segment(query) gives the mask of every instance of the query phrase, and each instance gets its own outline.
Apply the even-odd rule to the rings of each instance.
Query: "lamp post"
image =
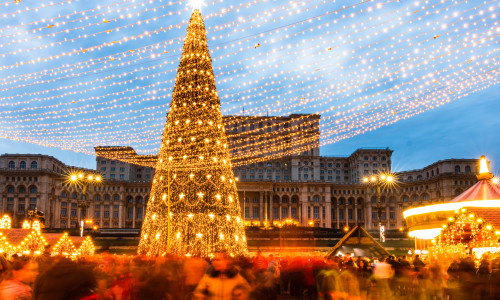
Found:
[[[380,201],[381,195],[381,189],[389,189],[393,187],[396,183],[394,175],[389,173],[382,173],[377,176],[365,177],[363,179],[363,183],[371,187],[376,189],[376,204],[375,208],[377,212],[379,231],[379,236],[380,242],[385,242],[385,237],[384,233],[386,228],[382,225],[381,217],[382,219],[382,210],[383,208]]]
[[[86,219],[87,215],[87,210],[90,204],[86,196],[87,186],[93,184],[98,184],[102,183],[102,177],[98,174],[79,172],[69,172],[68,175],[67,182],[71,185],[82,188],[82,194],[81,198],[78,202],[78,207],[80,207],[81,211],[78,215],[78,222],[80,225],[80,235],[82,238],[85,224],[92,224],[90,219]]]

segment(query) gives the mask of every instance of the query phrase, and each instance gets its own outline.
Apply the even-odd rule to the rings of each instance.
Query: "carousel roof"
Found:
[[[482,200],[493,200],[500,199],[500,187],[496,184],[492,183],[491,180],[481,180],[458,196],[449,202],[453,203],[465,201]]]
[[[495,228],[500,229],[500,208],[496,207],[496,208],[492,207],[488,208],[480,208],[477,207],[473,208],[467,208],[468,212],[471,212],[480,217],[485,221],[490,224],[494,226]]]

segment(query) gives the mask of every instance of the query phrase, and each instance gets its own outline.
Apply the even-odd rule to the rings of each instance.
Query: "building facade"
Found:
[[[319,115],[292,115],[288,117],[225,117],[229,146],[236,160],[251,160],[248,164],[239,163],[234,169],[243,216],[248,226],[280,226],[291,223],[299,225],[341,229],[361,225],[369,229],[378,227],[379,222],[391,229],[405,227],[402,211],[410,207],[449,201],[476,182],[478,159],[450,159],[439,161],[421,169],[397,173],[398,187],[380,192],[380,215],[377,209],[377,193],[375,187],[363,184],[362,177],[391,171],[392,150],[386,148],[374,149],[360,149],[345,157],[319,156]],[[77,228],[81,219],[93,219],[93,224],[103,228],[141,228],[154,170],[155,156],[140,156],[130,147],[98,147],[96,149],[96,170],[88,170],[67,166],[56,158],[44,155],[5,154],[0,157],[0,212],[12,215],[14,225],[19,226],[31,210],[36,209],[45,213],[45,226],[51,228]],[[68,173],[70,169],[92,174],[100,173],[104,180],[99,184],[89,184],[84,188],[68,184]],[[265,161],[250,159],[259,155],[281,157]],[[128,157],[131,161],[148,162],[140,165],[120,161],[121,157]],[[267,140],[274,140],[277,145],[270,145]]]

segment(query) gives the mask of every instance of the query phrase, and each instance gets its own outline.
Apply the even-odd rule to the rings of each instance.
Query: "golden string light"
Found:
[[[171,104],[171,108],[165,126],[163,140],[156,164],[150,200],[147,206],[138,249],[139,253],[153,256],[174,253],[180,255],[208,257],[222,251],[232,255],[245,255],[247,250],[244,226],[240,217],[240,210],[237,192],[220,108],[203,21],[199,11],[194,9],[188,28]]]
[[[465,85],[461,81],[467,73],[480,75],[485,65],[497,66],[497,58],[491,50],[497,43],[498,26],[495,19],[497,6],[486,7],[495,2],[483,2],[459,8],[463,1],[396,5],[389,1],[377,7],[371,3],[355,8],[342,8],[332,15],[338,24],[355,16],[369,16],[326,33],[312,35],[316,31],[323,31],[333,18],[305,18],[295,23],[283,22],[282,36],[272,36],[282,29],[263,26],[286,19],[284,12],[300,15],[299,10],[317,7],[327,2],[297,1],[297,10],[282,5],[282,11],[271,8],[258,18],[243,15],[241,22],[229,20],[213,27],[215,35],[210,39],[225,41],[216,46],[216,61],[228,62],[218,66],[221,98],[225,99],[223,112],[234,112],[244,107],[246,112],[257,115],[313,112],[322,114],[321,129],[322,145],[420,113],[496,83],[496,70],[476,78],[487,78],[486,84],[476,79]],[[112,72],[109,80],[104,73],[97,81],[94,75],[76,84],[70,81],[62,82],[60,90],[41,89],[12,93],[3,93],[0,105],[13,108],[1,111],[5,117],[0,121],[7,138],[20,139],[26,137],[34,142],[91,153],[96,140],[101,144],[132,142],[142,154],[157,152],[163,113],[168,107],[161,102],[170,97],[168,86],[173,80],[155,80],[173,71],[163,69],[175,61],[150,61],[151,66],[132,66],[151,55],[143,55],[142,51],[120,52],[131,60],[116,59],[116,64],[109,59],[100,58],[104,66],[81,65],[74,78],[108,70]],[[13,96],[36,99],[43,105],[31,105],[24,110],[18,106],[31,102],[11,101]],[[287,69],[286,60],[298,63],[309,56],[310,60],[303,68]],[[238,157],[252,157],[238,154],[248,152],[249,145],[234,145]],[[269,153],[258,151],[257,155],[275,157],[279,146],[269,149]],[[137,88],[127,77],[135,76],[146,83]],[[260,28],[264,28],[243,38],[233,38],[239,33]],[[238,133],[232,137],[237,138],[249,132],[241,132],[242,124],[235,120]],[[115,67],[133,67],[136,71],[115,72]],[[307,44],[290,40],[301,35],[307,38]],[[405,32],[403,25],[422,22]],[[389,94],[384,101],[377,89],[382,89]],[[139,92],[153,87],[157,95]],[[346,72],[341,80],[334,79],[336,72]],[[419,72],[433,73],[433,78],[424,78]],[[250,78],[259,71],[264,72],[260,79]],[[84,135],[87,130],[92,128],[92,140]],[[232,28],[228,24],[238,24],[234,29],[235,34],[227,34]],[[149,48],[157,54],[165,54],[162,49]],[[263,66],[255,69],[250,58]],[[245,52],[245,59],[231,60]],[[382,38],[373,40],[374,29]],[[414,82],[404,80],[405,76],[415,77]],[[138,128],[142,125],[155,126],[145,130]],[[213,17],[225,15],[222,8]],[[51,69],[43,75],[40,71],[40,76],[52,76]],[[384,28],[395,33],[384,36]],[[469,49],[458,47],[461,43],[470,45]],[[396,80],[402,80],[403,84],[391,85]],[[146,139],[136,142],[142,133]],[[278,46],[274,50],[268,47],[274,43]],[[425,95],[425,100],[418,100],[418,95]],[[38,93],[44,98],[29,97]],[[119,133],[117,141],[111,138]],[[106,64],[114,67],[103,69]],[[286,133],[281,127],[277,132]],[[107,90],[104,95],[98,89]],[[74,96],[76,103],[69,101]],[[75,128],[70,132],[64,128]],[[380,8],[381,13],[373,13]],[[283,67],[283,71],[273,71]],[[269,136],[274,141],[280,140]]]

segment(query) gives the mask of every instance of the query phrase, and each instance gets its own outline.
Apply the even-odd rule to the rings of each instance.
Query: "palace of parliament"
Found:
[[[229,116],[224,118],[230,148],[235,161],[249,153],[262,153],[259,149],[275,149],[277,159],[246,164],[238,164],[234,169],[243,216],[248,226],[280,226],[293,223],[299,226],[310,226],[339,229],[361,225],[368,229],[377,228],[380,221],[387,229],[398,229],[406,226],[401,212],[409,207],[449,201],[477,182],[478,159],[444,159],[418,170],[403,171],[397,174],[397,187],[390,189],[382,189],[379,196],[374,186],[363,182],[363,177],[391,171],[392,150],[385,148],[360,148],[350,155],[343,157],[319,156],[319,115],[291,115],[286,117]],[[11,214],[15,227],[28,217],[28,212],[36,210],[44,213],[46,228],[78,228],[80,219],[91,218],[94,224],[102,228],[141,228],[154,172],[153,168],[112,159],[102,153],[114,152],[117,158],[123,151],[141,158],[131,147],[97,146],[96,151],[96,170],[90,170],[66,165],[53,156],[26,154],[5,154],[0,156],[0,213]],[[85,172],[102,174],[102,184],[86,186],[85,200],[82,200],[83,187],[75,187],[67,184],[67,173],[68,169],[78,169]]]

